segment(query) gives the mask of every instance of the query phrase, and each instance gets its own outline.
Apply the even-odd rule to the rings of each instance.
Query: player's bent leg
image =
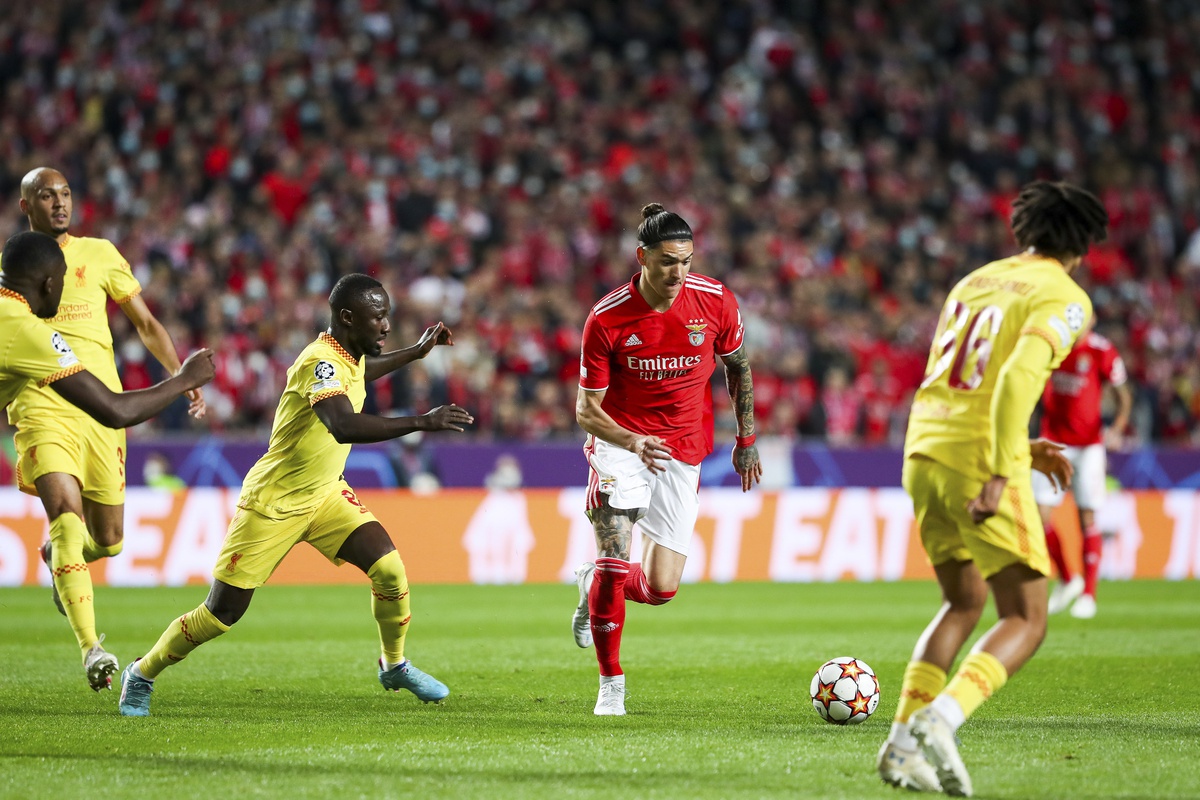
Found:
[[[912,718],[919,711],[930,705],[947,684],[947,671],[978,622],[987,599],[987,586],[974,562],[952,560],[934,566],[943,595],[943,605],[918,640],[904,674],[898,706],[888,737],[879,753],[876,766],[881,779],[893,786],[923,791],[939,791],[943,788],[937,773],[912,732]]]
[[[123,526],[124,512],[124,504],[114,505],[103,504],[84,497],[82,501],[83,515],[88,528],[89,538],[85,544],[84,557],[88,563],[104,558],[114,557],[122,552],[124,532]]]
[[[75,476],[62,472],[50,472],[34,479],[34,485],[49,520],[53,521],[67,514],[76,515],[83,523],[82,500],[79,484]],[[71,616],[64,605],[54,564],[54,545],[56,531],[52,523],[49,541],[42,545],[41,556],[54,578],[52,585],[52,600],[59,611],[71,621]],[[64,545],[72,550],[70,554],[60,554],[60,560],[74,558],[75,540],[78,538],[79,558],[66,563],[87,563],[83,555],[89,540],[85,525],[76,528],[72,522],[68,542]],[[86,594],[90,598],[92,594],[89,575]],[[81,647],[86,653],[86,646],[81,643]],[[77,627],[72,620],[73,631]],[[76,630],[77,639],[81,633]]]
[[[637,570],[631,570],[630,580],[637,580],[640,574],[641,589],[646,597],[645,602],[651,605],[662,605],[669,601],[677,594],[686,564],[687,556],[659,544],[648,537],[643,537],[643,562]]]
[[[382,686],[389,691],[409,690],[424,702],[439,702],[451,693],[445,684],[415,667],[404,655],[405,640],[411,616],[408,580],[403,563],[386,531],[379,522],[374,520],[358,526],[338,548],[337,557],[360,568],[371,579],[372,611],[378,627],[382,654],[379,660],[378,678]]]
[[[1045,637],[1047,622],[1047,580],[1044,575],[1024,564],[1017,563],[1007,566],[988,578],[995,600],[999,620],[975,645],[973,652],[987,652],[998,660],[1009,675],[1014,674],[1036,651]]]
[[[172,622],[147,654],[128,666],[122,674],[122,691],[118,709],[123,716],[149,716],[150,697],[155,679],[168,667],[180,662],[199,646],[224,634],[243,616],[252,598],[254,590],[235,587],[216,580],[205,602]]]
[[[948,671],[962,647],[974,630],[983,612],[988,597],[988,587],[974,561],[955,561],[935,565],[934,570],[943,595],[943,604],[919,638],[913,652],[912,661],[932,664],[944,671]]]

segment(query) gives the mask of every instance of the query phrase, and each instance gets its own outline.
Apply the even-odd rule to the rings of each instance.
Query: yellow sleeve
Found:
[[[346,366],[337,359],[314,357],[298,367],[298,374],[304,388],[304,395],[310,406],[330,397],[340,394],[347,394],[347,382],[350,378]]]
[[[1051,344],[1045,337],[1036,334],[1020,336],[1016,345],[999,372],[990,407],[991,432],[993,441],[991,474],[995,476],[1012,477],[1018,461],[1022,460],[1028,452],[1028,432],[1030,418],[1053,368],[1053,362],[1057,360]]]
[[[1061,363],[1069,353],[1079,335],[1085,330],[1092,311],[1090,300],[1083,291],[1072,285],[1071,291],[1054,291],[1034,304],[1020,332],[1022,336],[1034,335],[1041,338],[1049,345],[1057,362]]]
[[[32,378],[39,387],[44,387],[56,381],[85,369],[63,336],[40,320],[32,320],[23,326],[10,350],[8,365],[9,371]]]
[[[125,303],[142,292],[142,288],[137,279],[133,274],[130,266],[112,243],[106,241],[107,248],[110,252],[106,254],[109,265],[104,278],[104,288],[109,297],[119,304]]]

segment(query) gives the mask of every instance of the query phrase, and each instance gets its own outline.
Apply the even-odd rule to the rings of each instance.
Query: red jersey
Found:
[[[654,311],[636,288],[640,276],[605,296],[592,308],[583,329],[580,387],[592,391],[607,390],[601,407],[621,426],[640,435],[653,435],[663,438],[675,458],[696,466],[713,450],[711,378],[716,366],[716,356],[730,355],[742,346],[743,328],[739,308],[732,292],[715,279],[690,273],[671,307],[665,312]]]
[[[1125,366],[1117,351],[1107,339],[1094,332],[1080,338],[1068,356],[1052,374],[1044,390],[1041,436],[1066,445],[1082,447],[1102,442],[1101,395],[1103,381],[1115,386],[1122,386],[1127,379]]]

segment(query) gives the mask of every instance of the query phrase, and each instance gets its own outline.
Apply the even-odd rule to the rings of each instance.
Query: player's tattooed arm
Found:
[[[599,557],[629,559],[632,537],[633,520],[630,511],[610,508],[606,500],[602,500],[602,505],[590,512],[596,538]]]
[[[754,395],[751,369],[744,347],[739,347],[734,353],[723,357],[727,388],[735,411],[739,439],[752,436],[755,432],[754,409]],[[741,478],[743,491],[749,490],[753,484],[761,481],[762,467],[756,446],[752,443],[746,446],[736,446],[733,451],[732,459],[735,469]]]
[[[728,392],[733,404],[737,420],[738,435],[744,437],[755,434],[754,409],[754,393],[750,365],[743,346],[733,353],[723,358]]]

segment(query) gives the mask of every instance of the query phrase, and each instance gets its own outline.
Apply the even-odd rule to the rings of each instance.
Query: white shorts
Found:
[[[609,506],[615,509],[636,510],[635,520],[641,532],[657,544],[687,557],[700,505],[698,495],[700,467],[677,460],[665,462],[666,471],[655,476],[635,454],[590,436],[585,451],[590,465],[587,498],[587,511],[602,506],[601,495],[607,496]]]
[[[1080,509],[1095,511],[1103,505],[1106,492],[1106,451],[1104,445],[1099,443],[1083,447],[1068,446],[1061,452],[1073,464],[1074,472],[1070,489],[1073,493],[1076,504]],[[1033,470],[1032,476],[1035,501],[1039,506],[1058,507],[1064,499],[1064,493],[1055,490],[1049,478],[1037,470]]]

